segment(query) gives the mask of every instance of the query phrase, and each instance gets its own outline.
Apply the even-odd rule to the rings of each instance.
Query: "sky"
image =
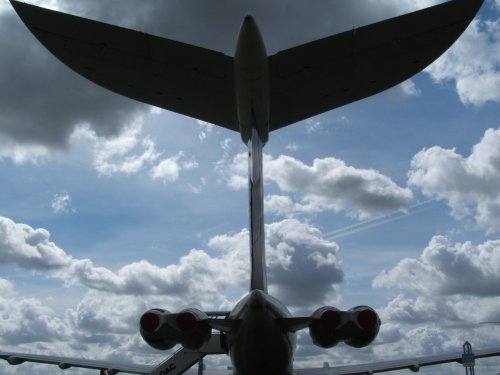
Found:
[[[228,310],[247,292],[249,284],[248,207],[246,147],[235,132],[123,98],[79,77],[43,48],[20,21],[7,0],[0,0],[0,350],[152,364],[165,357],[147,346],[138,333],[137,320],[148,308],[159,307],[174,312],[186,307]],[[270,293],[281,300],[297,315],[308,315],[323,304],[345,309],[364,304],[377,309],[383,323],[378,339],[369,347],[357,350],[342,344],[330,350],[315,348],[306,330],[299,334],[296,367],[348,364],[461,351],[466,339],[477,349],[500,346],[500,326],[478,323],[500,320],[500,11],[500,0],[486,0],[479,14],[455,45],[422,73],[388,91],[271,133],[264,151],[266,238]],[[435,4],[432,0],[317,0],[313,2],[246,0],[136,2],[132,0],[39,0],[32,3],[232,54],[243,16],[250,11],[258,22],[269,54],[325,36]],[[57,374],[70,372],[42,365],[11,366],[0,361],[1,374]],[[478,360],[476,373],[493,374],[500,371],[500,359]],[[464,371],[457,363],[421,369],[422,374],[445,374]],[[227,357],[213,357],[206,365],[213,368],[227,366]],[[94,372],[71,370],[75,375]]]

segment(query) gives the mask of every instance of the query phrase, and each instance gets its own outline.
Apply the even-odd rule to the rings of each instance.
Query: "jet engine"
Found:
[[[211,333],[211,329],[207,321],[208,317],[205,313],[197,309],[191,308],[177,313],[171,313],[168,311],[160,309],[152,309],[143,314],[140,320],[140,333],[144,340],[152,347],[159,350],[168,350],[177,344],[181,344],[186,348],[194,350],[198,349],[206,343],[210,339]]]
[[[358,306],[347,311],[342,311],[336,308],[329,306],[325,306],[315,310],[311,316],[312,320],[309,326],[309,332],[314,344],[323,348],[330,348],[336,345],[343,340],[347,345],[359,348],[363,347],[371,343],[377,335],[380,327],[380,320],[376,312],[368,306]]]
[[[355,320],[357,327],[361,329],[361,332],[353,337],[344,341],[348,345],[357,348],[361,348],[367,346],[375,339],[378,334],[380,327],[381,322],[379,317],[377,313],[371,308],[367,306],[358,306],[348,310],[355,316]]]

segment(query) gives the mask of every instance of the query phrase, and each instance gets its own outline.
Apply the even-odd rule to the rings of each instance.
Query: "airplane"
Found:
[[[232,365],[232,373],[238,375],[260,374],[287,375],[369,374],[406,368],[415,371],[424,366],[464,360],[460,354],[442,355],[368,364],[310,369],[294,369],[293,364],[297,331],[307,328],[314,344],[322,348],[331,348],[341,342],[358,349],[368,345],[377,337],[381,323],[378,314],[370,307],[361,305],[345,311],[329,306],[319,307],[308,316],[293,317],[282,303],[268,293],[267,284],[264,227],[262,153],[271,132],[321,113],[376,94],[408,79],[428,66],[456,41],[476,15],[485,0],[454,0],[290,48],[269,56],[255,19],[250,13],[244,17],[233,56],[168,39],[23,3],[16,0],[10,0],[18,15],[39,41],[59,59],[76,72],[99,85],[117,93],[139,101],[211,123],[239,133],[249,152],[250,280],[249,293],[230,311],[209,312],[191,308],[175,313],[160,308],[147,310],[140,318],[139,329],[145,342],[157,350],[169,350],[180,343],[181,349],[158,365],[125,365],[71,358],[4,352],[0,352],[0,357],[13,365],[29,362],[56,364],[62,369],[79,367],[99,370],[102,375],[121,373],[160,375],[181,374],[208,354],[228,354]],[[500,355],[500,347],[476,352],[476,358]]]

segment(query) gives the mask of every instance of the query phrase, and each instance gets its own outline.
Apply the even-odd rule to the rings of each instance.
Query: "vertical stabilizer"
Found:
[[[250,290],[258,289],[267,292],[267,279],[265,257],[264,209],[263,194],[262,150],[263,148],[263,142],[260,138],[257,129],[252,128],[250,138],[248,142],[249,156],[249,188],[250,220],[250,241],[251,263],[251,283]]]

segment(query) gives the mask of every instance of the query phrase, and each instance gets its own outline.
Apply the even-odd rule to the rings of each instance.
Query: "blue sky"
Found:
[[[0,1],[0,349],[5,350],[141,362],[158,361],[161,357],[143,343],[136,329],[139,316],[149,308],[159,307],[174,311],[189,306],[205,309],[230,308],[248,289],[248,219],[246,149],[237,133],[122,98],[83,80],[56,60],[28,32],[6,0]],[[499,345],[500,327],[479,325],[480,321],[500,321],[500,19],[500,1],[486,0],[480,14],[458,42],[430,68],[401,85],[378,95],[271,133],[265,152],[266,225],[270,290],[298,314],[308,314],[324,304],[345,308],[367,303],[380,313],[383,323],[379,337],[373,345],[360,351],[342,345],[327,351],[313,347],[306,331],[300,335],[296,359],[299,366],[321,366],[325,360],[332,365],[458,351],[466,339],[477,349]],[[352,2],[344,0],[309,3],[277,1],[271,6],[264,1],[176,2],[93,1],[77,2],[54,0],[34,3],[184,41],[232,54],[240,22],[248,11],[254,13],[270,53],[320,37],[436,3],[432,1],[390,0]],[[500,359],[479,361],[478,372],[493,373],[500,369]],[[25,374],[34,370],[29,365],[14,367],[0,362],[1,373]],[[461,370],[457,364],[420,370],[426,374],[443,374]],[[37,374],[54,373],[55,369],[36,366]],[[211,367],[224,366],[225,358],[213,358]]]

